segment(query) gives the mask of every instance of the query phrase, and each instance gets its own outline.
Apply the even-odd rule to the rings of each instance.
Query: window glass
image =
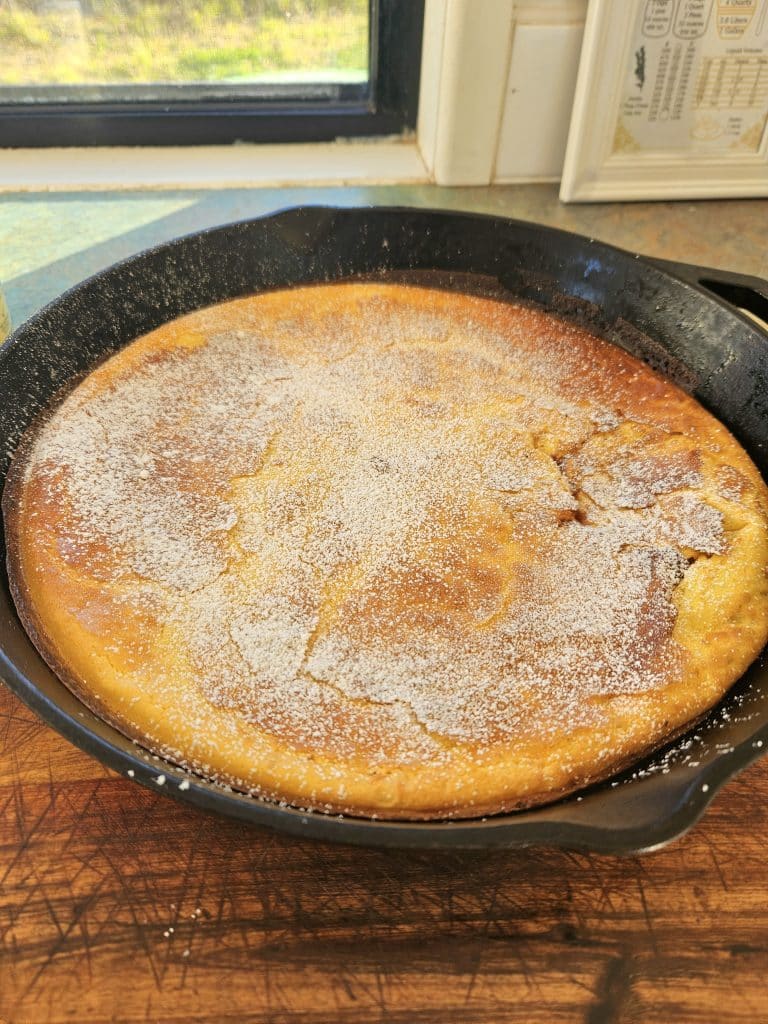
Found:
[[[47,103],[174,99],[299,97],[330,100],[367,94],[370,80],[370,3],[366,0],[69,0],[0,0],[0,102]]]

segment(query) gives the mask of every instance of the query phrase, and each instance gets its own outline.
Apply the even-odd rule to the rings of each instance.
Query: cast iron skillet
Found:
[[[301,283],[404,270],[431,270],[489,275],[511,292],[575,318],[660,368],[720,417],[743,443],[765,475],[768,468],[768,335],[724,298],[768,320],[768,286],[757,279],[644,259],[587,238],[532,224],[490,217],[415,209],[339,209],[310,207],[201,232],[141,253],[89,279],[50,304],[19,329],[0,350],[0,472],[3,480],[19,435],[57,390],[132,339],[188,311],[244,294]],[[131,771],[137,781],[157,790],[159,776],[165,776],[163,792],[202,808],[297,835],[367,845],[414,847],[514,847],[539,844],[623,853],[656,848],[691,827],[721,785],[768,749],[768,666],[758,662],[698,727],[652,760],[576,796],[525,812],[459,823],[397,823],[332,817],[262,802],[195,779],[183,792],[178,786],[189,776],[149,755],[91,713],[52,674],[29,641],[14,612],[4,568],[0,572],[0,675],[19,697],[64,736],[120,773]]]

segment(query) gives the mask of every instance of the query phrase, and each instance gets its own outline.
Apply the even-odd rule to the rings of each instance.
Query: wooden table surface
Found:
[[[758,763],[727,785],[694,831],[662,851],[641,857],[619,858],[539,849],[465,853],[376,851],[301,841],[204,815],[116,775],[57,736],[0,685],[0,1019],[6,1024],[40,1024],[113,1022],[315,1024],[386,1022],[393,1024],[635,1024],[768,1023],[768,761]]]
[[[375,851],[295,840],[200,814],[109,772],[44,726],[0,685],[0,1024],[149,1024],[357,1024],[361,1022],[407,1024],[768,1024],[768,760],[755,765],[728,785],[693,831],[664,850],[635,859],[543,850],[446,853]],[[0,253],[13,267],[1,274],[15,323],[75,281],[127,254],[183,232],[299,202],[391,202],[478,210],[542,221],[652,254],[768,276],[767,201],[561,206],[554,186],[478,189],[420,187],[338,190],[234,190],[173,196],[20,196],[0,210]],[[102,233],[87,247],[86,232],[98,228]]]

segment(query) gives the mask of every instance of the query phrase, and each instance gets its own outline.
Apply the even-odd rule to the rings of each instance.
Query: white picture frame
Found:
[[[768,0],[589,0],[581,57],[559,196],[565,202],[768,196]],[[650,122],[648,99],[636,100],[644,84],[637,73],[638,55],[642,44],[658,56],[662,32],[668,36],[669,52],[678,54],[678,82],[684,73],[683,61],[688,61],[688,92],[681,90],[688,108],[681,118],[680,145],[670,145],[669,135],[661,148],[647,143],[647,137],[668,130]],[[735,103],[764,102],[766,117],[734,141],[728,136],[737,130],[738,111],[725,109],[733,97]],[[727,93],[714,81],[715,69],[722,79],[721,65],[730,70],[739,59],[752,76],[748,98],[739,100],[738,84]],[[684,127],[695,115],[697,124],[719,122],[720,136],[715,140],[695,136],[695,127]],[[646,145],[639,145],[625,126],[629,117],[631,127],[645,120]],[[706,57],[706,47],[723,55]],[[661,76],[660,56],[655,81]],[[711,117],[705,109],[707,102],[712,106]],[[698,25],[683,19],[697,17]],[[633,73],[638,84],[630,84]]]

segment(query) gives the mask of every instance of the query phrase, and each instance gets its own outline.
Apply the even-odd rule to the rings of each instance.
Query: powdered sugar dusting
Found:
[[[61,514],[60,552],[66,563],[88,563],[93,577],[128,587],[128,616],[151,605],[158,631],[208,703],[309,749],[367,753],[368,760],[440,761],[448,743],[471,743],[476,750],[524,732],[547,734],[599,719],[599,699],[661,688],[680,672],[680,652],[671,637],[675,619],[674,592],[692,557],[722,553],[726,544],[722,515],[704,497],[701,460],[693,445],[628,422],[618,410],[587,388],[573,395],[582,350],[564,343],[557,321],[529,310],[472,298],[458,323],[448,295],[369,284],[294,291],[289,304],[269,295],[191,314],[182,323],[205,342],[160,348],[149,343],[128,372],[108,363],[68,397],[37,438],[27,473]],[[159,691],[174,684],[158,674]],[[151,671],[154,639],[146,640]]]

